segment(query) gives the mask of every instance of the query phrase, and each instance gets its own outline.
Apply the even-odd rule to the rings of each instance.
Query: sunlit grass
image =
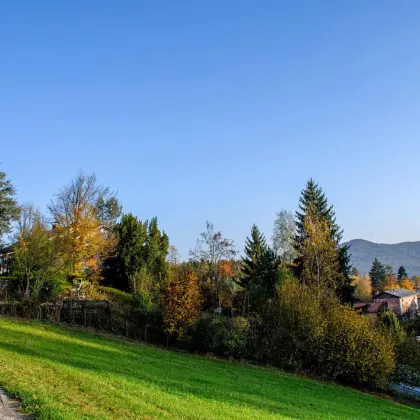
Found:
[[[0,385],[21,398],[26,409],[34,412],[42,419],[132,419],[153,418],[216,419],[397,419],[420,418],[418,409],[402,405],[344,388],[314,381],[268,369],[248,367],[228,362],[213,360],[108,338],[36,322],[22,322],[0,318]]]

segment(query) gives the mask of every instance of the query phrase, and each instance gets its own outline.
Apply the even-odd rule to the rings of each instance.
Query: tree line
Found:
[[[335,211],[320,186],[310,178],[301,193],[297,213],[281,210],[274,221],[272,246],[254,223],[246,240],[243,256],[239,257],[234,243],[208,222],[190,252],[188,261],[181,261],[176,249],[165,232],[160,229],[157,218],[142,220],[131,213],[124,213],[116,193],[99,184],[95,176],[80,173],[53,197],[48,207],[49,215],[42,215],[33,205],[18,205],[13,186],[4,173],[0,173],[0,235],[6,234],[14,226],[13,257],[6,287],[2,288],[2,299],[43,302],[75,297],[75,292],[89,298],[100,296],[100,291],[120,289],[118,296],[130,296],[131,314],[158,336],[165,337],[166,343],[190,350],[249,360],[358,385],[386,388],[392,379],[401,374],[399,366],[418,368],[419,355],[412,338],[390,314],[382,314],[374,324],[351,307],[352,301],[368,294],[362,286],[365,277],[357,279],[357,272],[351,267],[349,247],[341,245],[343,231],[336,221]],[[370,277],[378,285],[386,284],[382,274],[385,269],[387,285],[393,275],[375,261]],[[398,283],[402,288],[406,279],[402,269]]]

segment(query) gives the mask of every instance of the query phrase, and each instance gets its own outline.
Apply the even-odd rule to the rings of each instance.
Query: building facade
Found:
[[[417,314],[418,309],[418,301],[417,292],[404,289],[397,289],[393,290],[388,290],[376,295],[374,299],[374,303],[378,303],[382,306],[384,306],[388,309],[394,311],[397,315],[402,316],[406,315]]]

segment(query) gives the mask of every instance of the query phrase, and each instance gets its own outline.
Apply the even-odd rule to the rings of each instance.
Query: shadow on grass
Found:
[[[112,375],[136,384],[144,384],[156,387],[162,391],[182,397],[188,394],[200,398],[229,404],[240,407],[249,406],[276,415],[282,415],[298,418],[315,418],[332,417],[353,419],[358,418],[368,418],[370,410],[380,410],[376,415],[392,418],[407,417],[409,407],[401,407],[350,391],[288,375],[281,375],[270,372],[223,362],[213,361],[186,354],[180,354],[147,346],[115,341],[85,333],[62,330],[49,327],[40,334],[0,327],[0,335],[6,339],[0,343],[0,348],[10,352],[36,358],[47,364],[63,365],[105,376]],[[363,407],[354,401],[358,397],[363,398]],[[45,337],[49,334],[54,334],[58,339]],[[72,342],[72,340],[86,340],[86,342]],[[36,329],[33,324],[24,324]],[[400,409],[400,415],[394,414]]]

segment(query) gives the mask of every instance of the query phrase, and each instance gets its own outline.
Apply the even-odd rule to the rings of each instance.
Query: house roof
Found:
[[[387,294],[400,298],[402,298],[417,295],[417,292],[415,291],[411,291],[406,289],[400,288],[402,289],[391,290],[387,290],[382,293],[379,295],[376,297],[378,298],[381,296],[380,295]]]
[[[13,251],[13,244],[6,246],[2,248],[0,248],[0,254],[5,254]]]

